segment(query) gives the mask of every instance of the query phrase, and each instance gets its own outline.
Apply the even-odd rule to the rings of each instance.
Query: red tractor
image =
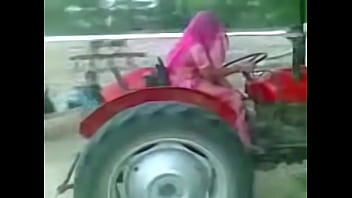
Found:
[[[226,103],[211,95],[194,90],[170,86],[166,69],[160,59],[156,67],[137,69],[121,77],[117,71],[113,70],[118,82],[103,88],[101,93],[105,102],[81,122],[80,134],[90,140],[84,152],[80,154],[75,174],[74,191],[74,198],[252,198],[252,188],[255,168],[265,162],[275,163],[282,161],[291,162],[306,159],[306,113],[307,91],[307,68],[294,63],[294,67],[269,70],[256,70],[252,73],[244,73],[246,100],[253,103],[252,110],[248,110],[248,121],[252,127],[251,139],[254,144],[262,148],[261,152],[248,152],[238,136],[235,128],[231,127],[237,113]],[[246,59],[257,63],[267,58],[266,53],[256,53],[225,64],[224,67],[232,65],[232,63]],[[68,185],[58,188],[62,191]]]

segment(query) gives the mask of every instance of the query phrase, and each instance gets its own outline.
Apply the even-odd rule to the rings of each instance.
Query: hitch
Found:
[[[59,185],[56,189],[56,194],[55,198],[56,198],[60,195],[66,192],[67,190],[72,189],[74,188],[74,184],[69,184],[69,182],[73,174],[75,168],[78,162],[80,155],[80,153],[79,152],[76,156],[74,161],[70,168],[68,173],[65,179],[62,184]]]

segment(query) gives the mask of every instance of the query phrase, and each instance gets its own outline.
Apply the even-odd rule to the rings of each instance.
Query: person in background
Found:
[[[69,110],[75,108],[79,107],[83,107],[84,113],[88,111],[89,112],[93,110],[99,106],[100,104],[104,102],[102,95],[100,93],[101,88],[98,82],[98,78],[96,72],[94,71],[87,71],[84,75],[85,80],[85,84],[83,85],[74,87],[73,90],[69,96],[68,103]]]
[[[54,113],[56,111],[55,108],[55,107],[51,99],[50,98],[49,93],[49,89],[47,88],[45,88],[44,95],[44,114]]]
[[[82,99],[82,104],[85,108],[92,109],[96,108],[98,106],[102,103],[103,103],[103,98],[100,93],[101,89],[100,84],[99,86],[97,74],[95,71],[87,71],[85,74],[85,78],[86,84],[83,89],[83,93],[84,97]]]
[[[100,86],[98,82],[98,77],[96,72],[94,71],[88,70],[90,71],[88,71],[84,74],[84,78],[87,86],[90,86],[95,87],[95,88],[100,90],[101,87]]]
[[[225,60],[226,52],[229,47],[229,41],[225,32],[225,28],[215,17],[210,11],[201,11],[191,20],[184,32],[183,36],[170,52],[168,55],[166,64],[168,69],[170,80],[173,86],[181,87],[199,90],[217,97],[221,100],[231,104],[232,108],[238,113],[236,120],[233,124],[236,129],[243,143],[249,148],[255,148],[251,143],[249,128],[245,119],[246,114],[244,104],[242,100],[243,96],[239,91],[235,90],[225,78],[227,75],[238,72],[248,72],[252,71],[255,65],[251,63],[244,63],[240,65],[234,65],[228,68],[222,67]]]

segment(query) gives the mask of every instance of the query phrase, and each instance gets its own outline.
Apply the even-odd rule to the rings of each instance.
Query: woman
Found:
[[[229,68],[223,68],[222,66],[225,59],[226,51],[229,46],[229,42],[225,32],[225,28],[219,23],[211,12],[205,11],[201,11],[193,18],[186,29],[182,38],[168,55],[167,64],[171,82],[174,86],[200,90],[215,96],[231,104],[233,109],[239,113],[238,117],[234,125],[237,130],[242,141],[247,146],[251,146],[249,131],[245,118],[245,110],[243,104],[241,93],[233,89],[231,85],[225,78],[228,74],[246,71],[247,72],[252,70],[254,65],[250,63],[243,65],[235,65]]]
[[[97,73],[94,71],[87,71],[84,75],[85,80],[85,84],[80,86],[75,86],[73,92],[69,96],[68,102],[68,106],[70,109],[75,108],[80,106],[86,111],[91,111],[97,108],[100,104],[104,102],[103,98],[100,93],[101,89],[99,83],[98,85],[98,80]],[[86,113],[85,111],[84,114]]]
[[[86,84],[87,85],[83,86],[82,92],[83,96],[82,99],[82,104],[85,108],[90,109],[94,109],[100,105],[102,102],[103,104],[103,98],[100,93],[101,88],[98,82],[98,77],[96,72],[94,71],[87,71],[85,74],[85,78]]]

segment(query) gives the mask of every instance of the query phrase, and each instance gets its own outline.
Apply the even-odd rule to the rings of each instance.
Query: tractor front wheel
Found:
[[[249,155],[245,152],[240,140],[232,128],[213,113],[191,105],[173,102],[150,102],[126,110],[118,114],[105,124],[91,140],[82,156],[76,171],[74,197],[79,198],[202,198],[208,197],[217,198],[252,198],[253,168]]]

